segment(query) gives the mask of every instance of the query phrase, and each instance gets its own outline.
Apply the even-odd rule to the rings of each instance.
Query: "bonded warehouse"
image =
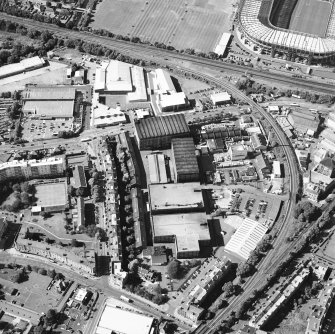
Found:
[[[141,119],[135,122],[135,137],[139,146],[140,150],[150,150],[169,149],[171,146],[171,142],[173,138],[180,138],[189,137],[190,131],[185,118],[184,114],[177,114],[173,115],[160,116],[153,118]]]
[[[195,153],[195,148],[193,138],[174,138],[171,143],[172,153],[172,161],[175,177],[175,182],[179,183],[184,182],[188,182],[199,181],[199,169],[197,159]]]

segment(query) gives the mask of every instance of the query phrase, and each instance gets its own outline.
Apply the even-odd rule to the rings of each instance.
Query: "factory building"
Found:
[[[197,159],[195,153],[195,148],[193,138],[174,138],[171,145],[172,151],[172,162],[175,178],[175,182],[179,183],[186,182],[190,182],[199,181],[199,169]]]
[[[177,114],[173,115],[160,116],[153,118],[141,119],[135,122],[135,137],[139,146],[140,150],[152,150],[167,149],[171,147],[172,138],[180,138],[189,137],[189,128],[183,114]]]

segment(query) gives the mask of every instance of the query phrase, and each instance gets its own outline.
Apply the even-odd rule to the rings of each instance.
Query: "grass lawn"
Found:
[[[55,289],[51,289],[47,292],[47,287],[51,281],[51,278],[47,276],[43,276],[34,272],[31,272],[27,281],[20,283],[14,283],[0,277],[0,284],[7,287],[11,288],[15,288],[20,292],[15,296],[10,296],[6,295],[6,300],[11,302],[14,301],[18,306],[24,305],[24,307],[39,313],[44,312],[51,308],[55,308],[62,299],[62,295],[58,293]],[[7,267],[5,271],[8,271]]]

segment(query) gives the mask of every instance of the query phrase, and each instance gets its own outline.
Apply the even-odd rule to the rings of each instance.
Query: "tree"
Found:
[[[169,262],[167,266],[167,271],[168,275],[172,278],[178,278],[180,277],[182,273],[182,269],[180,261],[176,260],[173,260]]]
[[[57,321],[57,317],[58,315],[55,309],[49,309],[47,312],[45,317],[47,325],[52,325],[56,323]]]
[[[235,294],[235,287],[232,282],[228,282],[223,285],[222,290],[224,292],[224,296],[227,297],[229,297]]]
[[[50,270],[49,271],[48,269],[47,274],[50,278],[54,279],[56,275],[56,273],[54,269]]]
[[[138,271],[139,264],[139,260],[137,259],[132,260],[134,261],[129,262],[128,267],[129,271],[132,273],[137,273]]]
[[[84,196],[85,191],[86,190],[82,188],[78,188],[76,191],[76,195],[79,197],[80,196]]]
[[[77,239],[73,238],[71,241],[71,247],[78,247],[78,243]]]
[[[246,262],[240,262],[238,266],[236,272],[237,275],[242,277],[246,277],[247,276],[252,272],[253,268],[254,267],[250,264]]]
[[[47,270],[43,268],[40,268],[38,271],[39,274],[45,276],[47,275]]]

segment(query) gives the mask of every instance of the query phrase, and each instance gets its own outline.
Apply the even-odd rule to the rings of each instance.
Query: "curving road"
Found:
[[[227,63],[220,61],[203,58],[187,54],[182,54],[175,51],[171,51],[164,49],[159,49],[153,46],[146,44],[136,44],[125,41],[113,39],[107,37],[95,35],[89,32],[68,30],[68,29],[45,23],[35,21],[28,19],[11,16],[4,13],[0,13],[0,19],[7,19],[17,23],[22,24],[30,28],[38,30],[48,30],[58,36],[64,38],[81,39],[87,42],[98,44],[118,51],[130,56],[137,58],[151,60],[157,60],[162,61],[170,59],[176,60],[181,62],[185,61],[193,65],[204,66],[220,71],[228,71],[243,74],[247,73],[257,79],[262,79],[267,81],[280,83],[289,87],[306,89],[324,93],[334,94],[335,85],[330,83],[317,81],[311,79],[299,78],[293,78],[291,73],[273,73],[235,64]]]
[[[285,248],[284,241],[287,235],[287,227],[290,221],[295,202],[295,195],[298,189],[299,172],[297,168],[298,164],[293,150],[288,139],[280,127],[272,117],[259,106],[246,96],[234,86],[222,80],[217,79],[202,72],[190,70],[190,69],[178,65],[178,69],[188,73],[198,75],[216,84],[232,93],[234,97],[244,100],[251,106],[254,111],[258,112],[265,117],[272,127],[286,156],[290,178],[290,193],[288,202],[286,204],[286,211],[285,216],[278,230],[277,237],[273,244],[273,248],[259,266],[257,271],[247,282],[243,287],[245,292],[232,300],[227,308],[219,311],[214,319],[205,325],[198,328],[195,333],[207,334],[212,333],[221,322],[221,320],[240,305],[264,279],[263,272],[268,265],[280,258],[288,251],[289,245]],[[168,57],[175,60],[186,61],[194,65],[199,65],[213,68],[219,70],[227,70],[239,73],[245,73],[246,70],[257,78],[263,78],[288,85],[319,91],[326,93],[334,93],[334,85],[300,79],[296,80],[281,74],[272,74],[268,72],[260,72],[256,70],[240,66],[196,57],[155,48],[147,45],[130,43],[97,36],[84,32],[70,31],[59,27],[10,16],[0,13],[0,18],[5,18],[35,29],[47,29],[59,36],[75,38],[79,38],[89,42],[98,43],[102,46],[106,46],[120,51],[126,54],[134,54],[143,59],[152,57],[156,57],[152,60],[162,57]]]

